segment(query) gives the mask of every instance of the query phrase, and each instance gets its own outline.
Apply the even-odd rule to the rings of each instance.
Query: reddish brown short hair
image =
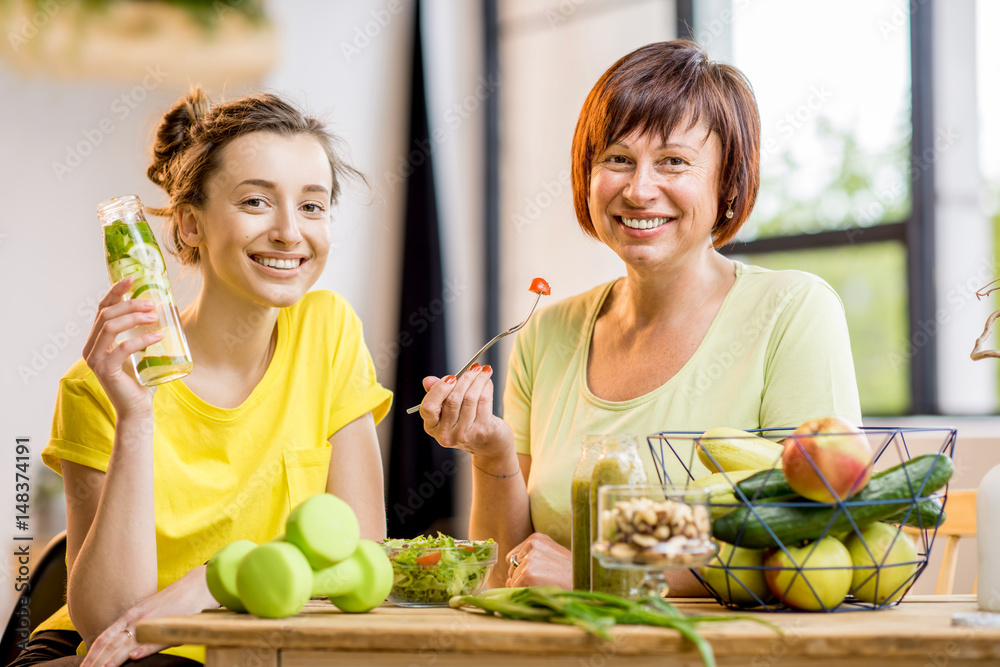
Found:
[[[734,237],[751,213],[759,188],[760,123],[757,105],[751,86],[741,71],[729,65],[711,61],[705,51],[691,41],[675,40],[646,45],[623,57],[604,73],[586,99],[576,127],[571,150],[573,197],[578,222],[586,234],[597,238],[589,207],[590,181],[594,158],[612,144],[635,131],[643,134],[654,133],[665,141],[680,123],[686,122],[691,128],[700,121],[719,136],[722,150],[719,213],[712,233],[714,246],[720,247]],[[730,198],[734,214],[732,218],[724,217]]]

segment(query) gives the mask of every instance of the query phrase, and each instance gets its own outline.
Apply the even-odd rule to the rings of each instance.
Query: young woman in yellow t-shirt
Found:
[[[362,538],[378,540],[385,536],[382,470],[375,425],[387,412],[392,395],[378,384],[357,318],[344,299],[330,292],[307,292],[322,274],[330,251],[330,213],[346,176],[357,174],[340,160],[324,127],[274,95],[259,95],[213,106],[197,88],[166,113],[157,132],[148,177],[167,192],[170,203],[154,212],[167,218],[164,242],[182,263],[199,268],[202,286],[196,300],[180,313],[195,365],[191,375],[153,390],[141,386],[123,366],[131,354],[161,339],[159,331],[121,341],[123,332],[154,321],[151,300],[123,300],[130,279],[115,284],[103,298],[82,357],[61,382],[51,440],[42,458],[64,476],[67,504],[68,617],[56,615],[45,626],[65,647],[81,640],[89,650],[84,664],[116,665],[150,656],[165,647],[136,644],[134,625],[139,619],[195,613],[217,605],[207,589],[203,563],[222,545],[239,538],[261,542],[276,537],[291,506],[307,495],[326,490],[348,501],[359,517]],[[57,656],[33,652],[30,645],[18,664],[37,664]],[[160,654],[148,659],[151,664],[192,664],[187,658]],[[197,660],[198,652],[174,651]]]

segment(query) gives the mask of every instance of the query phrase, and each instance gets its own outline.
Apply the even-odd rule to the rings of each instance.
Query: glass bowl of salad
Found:
[[[475,595],[481,591],[497,560],[497,544],[491,539],[483,541],[458,540],[438,533],[436,537],[422,536],[411,539],[387,539],[381,542],[393,566],[394,580],[388,600],[397,606],[410,607],[427,607],[448,606],[451,597],[457,595]]]

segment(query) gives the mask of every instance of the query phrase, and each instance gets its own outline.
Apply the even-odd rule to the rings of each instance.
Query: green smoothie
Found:
[[[645,476],[641,468],[637,470],[627,464],[627,462],[616,457],[603,457],[595,465],[590,486],[591,494],[591,530],[592,542],[600,537],[596,535],[598,510],[598,490],[601,486],[638,483],[645,482]],[[643,579],[642,572],[625,569],[609,569],[602,566],[596,558],[591,560],[591,586],[593,591],[608,593],[628,598],[633,590],[638,589]]]
[[[574,590],[591,591],[591,482],[590,478],[573,478],[571,491],[572,523],[572,533],[571,542],[573,561],[573,586]]]

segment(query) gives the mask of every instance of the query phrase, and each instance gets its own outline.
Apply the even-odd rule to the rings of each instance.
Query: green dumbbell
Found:
[[[320,493],[309,498],[293,509],[286,522],[285,540],[297,546],[306,557],[313,570],[321,570],[332,566],[348,558],[356,549],[360,535],[360,527],[354,511],[346,502],[328,493]]]
[[[235,612],[242,613],[247,611],[238,597],[236,582],[238,567],[244,556],[258,546],[250,540],[238,540],[220,549],[208,562],[206,568],[206,577],[209,589],[215,599],[223,606]]]
[[[310,597],[313,584],[313,572],[305,556],[295,545],[287,542],[268,542],[253,549],[240,560],[237,571],[236,582],[239,599],[248,612],[260,617],[271,618],[282,618],[298,613]]]
[[[250,550],[239,561],[236,575],[237,603],[254,615],[267,618],[280,618],[297,614],[311,597],[325,596],[341,610],[355,613],[366,612],[380,605],[390,592],[393,581],[393,570],[390,562],[382,547],[372,541],[361,540],[351,556],[338,564],[314,573],[306,558],[293,544],[285,542],[270,542]],[[220,596],[213,590],[216,599],[221,601]],[[240,611],[226,603],[227,608]]]
[[[337,564],[314,573],[313,596],[325,596],[342,611],[356,613],[366,612],[383,603],[391,590],[394,576],[391,562],[382,547],[376,543],[368,540],[360,540],[357,549],[349,558]]]

